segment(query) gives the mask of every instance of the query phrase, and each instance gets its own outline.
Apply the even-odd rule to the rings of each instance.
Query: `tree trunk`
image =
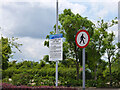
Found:
[[[110,85],[112,88],[112,78],[111,67],[110,57],[108,57],[109,63],[109,69],[110,81]]]
[[[79,63],[77,61],[76,68],[77,74],[77,78],[75,79],[79,80]]]
[[[95,65],[94,74],[95,72],[94,76],[95,74],[94,80],[97,80],[97,67]]]
[[[80,76],[79,78],[79,65],[78,56],[78,52],[76,44],[75,45],[75,50],[76,62],[76,67],[77,75],[76,79],[79,80]]]

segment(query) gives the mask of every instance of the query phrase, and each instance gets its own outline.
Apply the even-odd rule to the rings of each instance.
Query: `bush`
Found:
[[[78,88],[66,87],[61,86],[63,87],[58,86],[60,87],[48,86],[33,86],[35,87],[22,86],[18,87],[20,86],[15,86],[11,84],[4,83],[0,83],[1,86],[2,84],[2,90],[78,90]]]
[[[35,83],[36,86],[47,85],[52,86],[50,85],[55,85],[55,68],[50,68],[46,67],[47,65],[42,68],[40,69],[32,68],[34,69],[16,69],[12,68],[12,67],[4,71],[5,78],[7,75],[9,79],[10,78],[12,77],[12,84],[17,85],[31,85],[31,83]],[[76,78],[76,68],[70,68],[60,67],[58,70],[58,76],[59,74],[58,78],[59,82],[58,80],[58,85],[63,86],[82,86],[82,82],[81,80],[77,81]]]
[[[60,77],[59,82],[60,80],[60,84],[58,85],[63,86],[68,86],[66,87],[75,86],[82,86],[82,80],[77,80],[70,78],[66,78]]]
[[[97,82],[97,86],[95,86],[101,88],[105,87],[109,87],[109,85],[105,84],[108,82],[105,80],[98,79]]]
[[[9,82],[9,77],[7,77],[3,79],[2,82],[10,83]]]
[[[99,80],[87,80],[86,82],[86,86],[89,87],[100,87],[98,88],[108,87],[107,83],[106,85],[107,81],[105,80],[97,79]]]
[[[18,74],[14,74],[12,77],[12,84],[15,85],[27,85],[29,83],[30,79],[30,77],[28,73],[24,72],[25,73]]]
[[[90,71],[89,70],[85,70],[85,74],[86,80],[90,80],[92,77],[92,75]],[[83,72],[80,72],[81,79],[80,77],[81,80],[82,78],[82,76]]]
[[[8,70],[3,70],[2,74],[2,78],[8,77],[11,78],[14,74],[18,74],[24,72],[24,70],[22,69],[16,69],[12,67],[10,68],[6,69]]]
[[[86,82],[86,86],[89,87],[96,87],[97,85],[97,81],[95,80],[87,80]]]
[[[64,79],[73,78],[71,79],[76,79],[76,68],[59,68],[58,71],[59,77],[63,77]]]
[[[67,84],[71,86],[82,86],[82,80],[78,80],[70,79],[72,80],[69,79]]]
[[[40,85],[47,86],[54,86],[55,82],[54,84],[55,81],[55,78],[52,76],[47,77],[49,76],[46,77],[36,77],[38,76],[34,77],[34,83],[36,83],[36,86],[42,86]]]

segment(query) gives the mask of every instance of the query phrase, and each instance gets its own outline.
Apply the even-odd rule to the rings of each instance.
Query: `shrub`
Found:
[[[87,80],[86,82],[86,86],[89,87],[100,87],[98,88],[108,87],[107,83],[106,85],[107,81],[105,80],[98,79],[96,80]]]
[[[2,90],[18,90],[16,89],[21,90],[79,90],[77,88],[67,87],[66,87],[61,86],[63,87],[58,86],[60,87],[48,86],[36,86],[32,87],[24,86],[15,86],[11,84],[3,83],[1,84],[0,82],[0,85],[2,85]]]
[[[14,74],[18,74],[24,72],[24,70],[22,69],[16,69],[12,67],[10,68],[6,69],[8,70],[3,70],[2,75],[3,77],[1,78],[4,78],[8,76],[10,79]]]
[[[98,79],[97,82],[96,88],[97,87],[101,88],[105,87],[109,87],[109,85],[105,84],[108,82],[105,80]]]
[[[68,80],[64,82],[64,85],[68,87],[73,86],[82,86],[82,80],[80,80],[68,79]]]
[[[86,86],[89,87],[96,87],[97,85],[97,81],[95,80],[87,80],[86,82]]]
[[[4,82],[8,83],[9,81],[9,77],[7,77],[3,79],[2,82]]]
[[[12,84],[15,85],[27,85],[29,83],[30,79],[30,78],[29,74],[24,72],[25,73],[18,74],[14,74],[12,77]]]

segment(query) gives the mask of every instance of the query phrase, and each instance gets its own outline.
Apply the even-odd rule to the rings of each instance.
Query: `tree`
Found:
[[[12,52],[11,48],[8,41],[8,38],[5,38],[1,37],[0,43],[1,41],[0,46],[1,48],[2,46],[0,53],[0,54],[2,58],[2,62],[1,63],[3,71],[4,70],[8,68],[8,60],[10,57],[10,55]]]
[[[75,36],[78,31],[84,27],[89,32],[90,36],[90,42],[88,46],[86,48],[86,65],[87,63],[89,67],[94,73],[94,78],[96,81],[97,77],[97,70],[100,71],[98,67],[103,65],[105,67],[101,70],[104,70],[106,65],[108,65],[100,58],[104,55],[107,48],[104,43],[106,39],[109,35],[108,34],[107,29],[117,24],[116,18],[110,22],[105,22],[102,18],[101,20],[97,22],[97,26],[94,25],[91,21],[86,18],[88,17],[83,17],[78,14],[76,14],[72,13],[70,9],[66,9],[62,12],[64,13],[59,14],[59,19],[61,26],[59,26],[59,30],[61,34],[62,32],[65,39],[65,40],[63,48],[63,54],[64,58],[63,62],[65,59],[69,59],[74,60],[75,66],[76,64],[77,79],[79,79],[79,68],[81,64],[82,66],[82,50],[77,47],[75,41]],[[48,46],[49,46],[49,41],[45,41],[45,45]],[[53,31],[49,33],[51,34],[55,34],[55,31]],[[49,38],[49,34],[48,36],[45,38]]]
[[[72,13],[70,9],[66,10],[68,9],[65,9],[62,14],[59,15],[59,19],[61,26],[62,24],[62,28],[65,32],[65,35],[66,41],[70,47],[68,50],[69,50],[70,57],[68,58],[72,58],[76,60],[74,61],[76,66],[77,78],[78,81],[79,77],[79,73],[80,65],[82,65],[82,49],[78,48],[76,45],[75,40],[75,36],[77,32],[81,29],[83,29],[84,26],[89,33],[91,38],[93,34],[94,27],[93,27],[94,25],[91,21],[86,18],[88,17],[83,17],[78,14],[74,15],[76,14]]]
[[[112,85],[112,75],[111,68],[113,60],[113,59],[118,48],[117,49],[115,44],[113,44],[114,38],[115,36],[113,32],[111,33],[109,33],[108,36],[105,41],[106,50],[108,62],[109,68],[110,84],[111,87]]]
[[[12,50],[13,47],[17,48],[20,52],[21,52],[18,47],[22,45],[23,44],[19,44],[16,42],[14,41],[18,39],[19,38],[13,38],[15,37],[9,38],[7,38],[1,37],[0,42],[0,48],[1,46],[0,51],[0,55],[2,59],[2,62],[0,62],[0,66],[1,65],[3,70],[7,69],[8,67],[8,62],[10,57],[12,57],[12,55],[10,54],[14,53]]]
[[[107,29],[111,27],[116,24],[117,24],[116,18],[117,19],[116,17],[115,19],[109,22],[106,22],[102,19],[101,18],[98,22],[97,20],[97,24],[95,28],[94,33],[89,44],[88,50],[89,54],[88,52],[89,60],[88,59],[89,63],[92,63],[87,65],[91,65],[89,67],[93,70],[94,68],[94,79],[97,80],[97,69],[98,65],[103,63],[104,64],[101,58],[105,53],[105,52],[107,48],[105,45],[106,37],[107,39],[108,35]]]
[[[82,65],[82,58],[81,53],[82,55],[82,50],[77,47],[75,41],[75,36],[78,31],[84,27],[85,27],[88,32],[89,32],[90,36],[94,35],[93,34],[93,25],[94,25],[91,21],[86,18],[88,17],[84,17],[84,18],[78,14],[74,15],[76,14],[72,13],[70,9],[65,9],[62,14],[59,14],[59,19],[61,26],[58,27],[60,33],[63,33],[64,39],[65,37],[65,42],[62,44],[64,45],[63,48],[63,55],[64,59],[63,62],[64,64],[64,60],[67,59],[74,60],[75,66],[76,64],[77,80],[81,77],[79,77],[79,73],[80,65]],[[44,45],[49,47],[49,45],[48,41],[45,41]],[[55,34],[56,28],[55,31],[50,32],[50,34]],[[49,38],[49,36],[48,34],[46,38]],[[55,29],[55,26],[54,27]]]
[[[113,78],[112,76],[112,78],[114,82],[113,85],[117,87],[120,87],[120,82],[119,84],[120,80],[120,57],[119,59],[120,55],[119,51],[118,51],[113,58],[111,62],[112,62],[111,70]]]

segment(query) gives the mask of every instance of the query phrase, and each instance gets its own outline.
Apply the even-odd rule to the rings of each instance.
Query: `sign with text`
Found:
[[[61,34],[56,34],[54,35],[50,35],[49,38],[49,61],[51,61],[62,60],[63,56],[63,46],[62,39],[63,35]]]

